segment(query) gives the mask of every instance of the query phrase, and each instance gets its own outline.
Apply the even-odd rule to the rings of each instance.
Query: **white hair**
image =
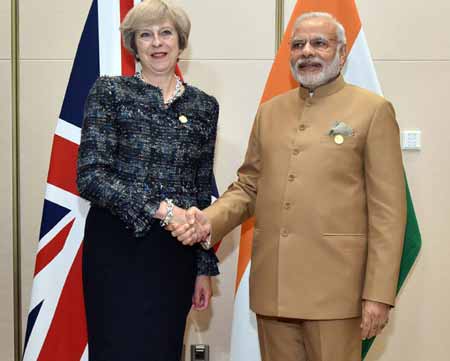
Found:
[[[336,33],[337,39],[340,44],[346,45],[346,39],[345,30],[343,26],[335,17],[328,13],[324,12],[307,12],[298,17],[295,22],[293,29],[293,35],[301,23],[309,19],[316,18],[324,18],[330,20],[330,22],[336,26]]]

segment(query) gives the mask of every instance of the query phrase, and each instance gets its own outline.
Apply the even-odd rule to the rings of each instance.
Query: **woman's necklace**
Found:
[[[166,108],[170,106],[182,93],[184,88],[183,89],[183,84],[180,78],[176,75],[174,75],[176,82],[175,88],[171,96],[165,101],[164,100],[164,104]],[[140,80],[146,83],[147,83],[144,79],[142,73],[143,72],[137,72],[136,75]]]

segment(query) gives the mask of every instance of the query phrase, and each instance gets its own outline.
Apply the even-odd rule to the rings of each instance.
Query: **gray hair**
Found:
[[[191,27],[191,23],[187,14],[182,8],[173,4],[166,0],[145,0],[132,8],[127,14],[121,24],[120,28],[125,48],[136,58],[137,54],[137,50],[135,42],[135,37],[136,31],[144,27],[160,23],[167,20],[172,22],[178,35],[180,50],[184,50],[187,46]]]
[[[340,44],[346,45],[346,37],[345,30],[343,26],[335,17],[328,13],[324,12],[307,12],[298,17],[295,22],[293,29],[293,34],[297,29],[301,23],[309,19],[316,18],[323,18],[327,19],[336,26],[336,33],[337,39]]]

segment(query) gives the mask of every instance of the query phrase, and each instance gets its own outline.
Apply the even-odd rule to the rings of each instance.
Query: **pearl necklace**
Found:
[[[180,78],[175,74],[174,73],[175,80],[176,78],[176,83],[175,88],[171,96],[165,101],[164,102],[165,107],[169,107],[182,93],[184,88],[183,89],[183,84]],[[147,82],[143,79],[142,72],[136,72],[136,77],[147,84]]]

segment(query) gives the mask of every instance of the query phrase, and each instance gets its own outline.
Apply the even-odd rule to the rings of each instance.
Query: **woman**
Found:
[[[86,222],[83,255],[83,274],[89,345],[89,360],[180,361],[186,318],[191,306],[199,310],[207,308],[211,295],[210,276],[218,274],[217,259],[212,252],[203,250],[199,245],[188,247],[177,241],[164,227],[175,219],[184,217],[184,209],[194,205],[202,208],[207,206],[211,199],[212,167],[219,105],[215,99],[194,87],[182,82],[174,73],[180,53],[186,48],[190,29],[190,21],[183,10],[159,0],[148,0],[137,5],[129,12],[120,27],[125,46],[141,64],[142,71],[131,77],[100,77],[94,85],[87,99],[78,162],[78,186],[81,196],[92,202]]]

